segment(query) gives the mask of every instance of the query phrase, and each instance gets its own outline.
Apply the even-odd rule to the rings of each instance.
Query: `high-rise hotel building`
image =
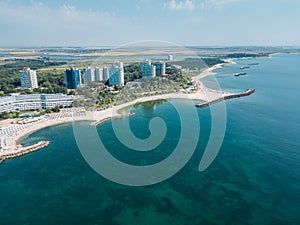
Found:
[[[83,77],[82,83],[84,84],[88,84],[94,81],[95,81],[95,70],[89,67],[85,68],[82,71],[82,76],[83,74],[82,79]]]
[[[118,63],[113,63],[112,67],[109,70],[109,83],[111,86],[111,84],[119,86],[124,86],[124,72],[123,63],[121,62],[116,62]]]
[[[156,67],[150,63],[152,62],[147,60],[146,61],[142,61],[140,64],[142,75],[143,78],[152,78],[156,76]]]
[[[96,67],[94,73],[94,81],[99,82],[99,81],[103,81],[104,80],[103,77],[103,68],[97,67]]]
[[[64,73],[65,77],[65,83],[67,88],[70,89],[75,89],[80,87],[81,81],[81,75],[80,70],[73,68],[67,68]]]
[[[140,63],[140,67],[142,71],[143,66],[146,66],[151,65],[151,61],[149,60],[145,60],[141,62]]]
[[[161,76],[165,75],[165,62],[160,61],[158,62],[153,63],[153,64],[156,68],[156,76]]]
[[[107,67],[103,67],[103,80],[108,80],[110,76],[109,72],[109,68]]]
[[[19,71],[20,72],[20,76],[21,88],[26,89],[31,89],[38,88],[38,84],[37,80],[36,71],[32,70],[28,67],[24,67],[23,70]]]
[[[82,79],[83,77],[82,83],[84,84],[88,84],[92,82],[99,82],[105,80],[103,77],[103,68],[99,67],[92,68],[88,67],[87,68],[83,68],[82,73]],[[106,81],[108,79],[107,77]]]

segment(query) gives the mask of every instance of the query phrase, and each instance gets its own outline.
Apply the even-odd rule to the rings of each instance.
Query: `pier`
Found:
[[[254,93],[256,91],[253,89],[247,89],[246,91],[239,93],[235,93],[226,95],[222,97],[209,101],[198,104],[195,106],[201,108],[206,107],[212,104],[225,100],[229,99],[242,97],[247,96],[248,96]]]

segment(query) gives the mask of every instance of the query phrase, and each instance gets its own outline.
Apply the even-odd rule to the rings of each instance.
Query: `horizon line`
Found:
[[[2,47],[3,48],[114,48],[123,45],[42,45],[38,46],[30,45],[17,45],[15,46],[9,45],[5,46],[0,46],[0,51]],[[300,45],[182,45],[182,47],[193,47],[212,48],[223,48],[248,47],[255,48],[259,47],[268,48],[300,48]]]

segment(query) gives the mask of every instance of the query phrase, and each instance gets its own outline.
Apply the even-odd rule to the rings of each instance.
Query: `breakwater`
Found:
[[[19,157],[25,155],[43,148],[49,145],[50,143],[50,141],[42,141],[37,143],[26,147],[22,147],[16,150],[16,152],[14,152],[2,155],[0,158],[0,164],[7,159],[9,159]]]
[[[237,93],[226,95],[222,97],[209,101],[198,104],[195,106],[201,108],[206,107],[212,104],[228,99],[237,98],[241,97],[248,96],[254,93],[256,91],[253,89],[247,89],[246,91],[239,93]]]
[[[95,122],[91,123],[90,126],[96,126],[101,124],[107,121],[114,119],[120,118],[126,116],[132,116],[136,114],[133,113],[127,113],[129,114],[114,115],[116,116],[107,117]]]

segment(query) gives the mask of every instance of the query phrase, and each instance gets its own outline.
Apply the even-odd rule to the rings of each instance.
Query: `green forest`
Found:
[[[171,62],[167,64],[167,67],[171,65],[176,65],[180,66],[185,69],[193,70],[198,69],[196,70],[202,71],[208,68],[217,64],[224,63],[224,62],[222,59],[218,58],[185,58],[185,59],[181,61],[177,61]]]
[[[4,60],[0,65],[0,94],[1,96],[16,92],[21,92],[21,94],[26,94],[32,92],[29,90],[16,90],[16,87],[20,86],[20,81],[19,70],[25,67],[29,67],[34,70],[37,70],[38,85],[41,87],[45,87],[47,89],[40,89],[40,88],[33,90],[33,93],[55,93],[59,92],[66,93],[67,89],[63,86],[64,80],[63,71],[58,71],[53,67],[61,66],[66,64],[66,62],[59,62],[51,60],[44,58],[40,58],[38,59],[20,59]],[[43,68],[52,68],[45,70],[40,70]]]
[[[66,94],[68,91],[64,84],[64,68],[67,67],[67,63],[51,60],[47,58],[40,58],[36,59],[15,59],[5,60],[0,63],[0,96],[8,95],[10,93],[18,92],[22,94],[37,93],[45,93],[49,94],[54,93],[62,93]],[[173,65],[178,65],[185,69],[201,71],[216,64],[225,62],[219,58],[206,58],[202,59],[198,58],[185,58],[187,59],[166,64],[166,78],[178,84],[178,87],[187,88],[189,83],[191,80],[190,75],[183,73]],[[32,90],[24,90],[16,89],[20,84],[19,70],[24,67],[29,67],[34,70],[36,70],[39,88]],[[142,73],[140,68],[140,64],[138,62],[130,64],[124,66],[124,76],[125,84],[128,82],[137,80],[142,78]]]

